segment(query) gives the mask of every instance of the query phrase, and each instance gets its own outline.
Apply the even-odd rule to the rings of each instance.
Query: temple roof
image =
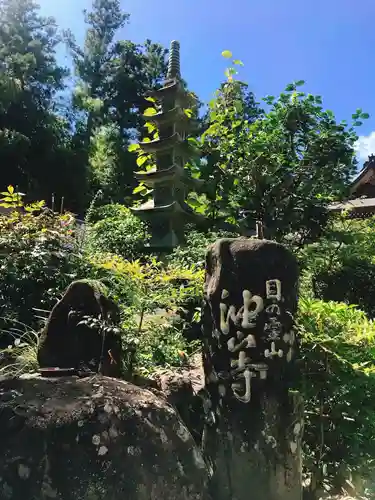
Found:
[[[352,195],[355,194],[359,187],[369,183],[375,183],[375,155],[370,155],[367,160],[364,164],[362,169],[357,175],[352,182],[350,190]]]
[[[370,155],[360,171],[353,180],[350,187],[350,191],[351,199],[341,202],[330,203],[327,208],[331,212],[350,211],[350,217],[368,217],[375,214],[375,155]]]
[[[328,209],[333,212],[336,212],[344,210],[359,210],[368,211],[372,208],[375,212],[375,198],[359,198],[350,200],[343,202],[333,203],[328,206]]]

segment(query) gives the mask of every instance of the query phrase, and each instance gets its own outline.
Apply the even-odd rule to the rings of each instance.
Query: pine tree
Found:
[[[1,180],[4,185],[9,184],[18,185],[19,189],[26,191],[31,197],[49,199],[54,192],[60,197],[67,194],[72,186],[72,172],[68,170],[72,164],[69,148],[70,137],[68,124],[61,114],[56,102],[58,93],[64,89],[64,81],[67,71],[57,64],[55,54],[56,48],[60,40],[54,19],[40,16],[38,5],[32,0],[0,0],[0,88],[6,91],[0,93],[0,161],[2,172]],[[70,196],[77,198],[78,194],[72,192]]]
[[[137,45],[130,41],[117,40],[119,32],[129,20],[129,14],[122,12],[119,0],[94,0],[91,11],[84,12],[87,29],[84,46],[80,48],[71,32],[65,32],[65,38],[73,59],[77,79],[73,103],[77,111],[84,115],[80,133],[85,148],[86,162],[89,166],[92,195],[99,187],[105,192],[103,200],[123,201],[130,195],[135,184],[133,173],[136,167],[134,156],[127,152],[129,141],[135,137],[142,124],[141,112],[148,105],[143,96],[151,87],[159,85],[166,70],[166,50],[159,45],[147,40],[144,47]],[[101,154],[105,143],[111,152],[111,158],[108,162]]]

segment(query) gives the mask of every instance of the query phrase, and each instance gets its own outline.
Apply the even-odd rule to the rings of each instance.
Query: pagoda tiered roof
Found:
[[[151,248],[171,248],[182,242],[185,222],[194,218],[200,219],[184,200],[187,190],[201,185],[201,181],[194,180],[184,167],[192,152],[186,137],[190,127],[190,122],[185,109],[191,100],[182,84],[180,73],[179,50],[179,42],[172,42],[170,52],[167,78],[162,88],[148,93],[156,102],[156,110],[154,114],[145,114],[144,118],[155,125],[158,131],[158,139],[140,142],[141,151],[155,156],[155,168],[141,172],[136,173],[136,178],[147,186],[153,188],[153,199],[133,209],[134,213],[148,221],[151,226]]]

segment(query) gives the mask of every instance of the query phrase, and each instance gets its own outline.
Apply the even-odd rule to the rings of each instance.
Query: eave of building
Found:
[[[343,202],[333,203],[328,206],[328,211],[335,213],[346,211],[352,212],[356,216],[360,216],[361,214],[365,216],[369,216],[375,212],[375,198],[359,198],[350,200]]]

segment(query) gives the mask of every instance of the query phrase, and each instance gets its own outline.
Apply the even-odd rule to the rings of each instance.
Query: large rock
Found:
[[[202,394],[204,387],[204,375],[202,359],[202,354],[200,353],[193,356],[185,366],[175,369],[163,369],[156,370],[154,377],[156,384],[156,389],[158,389],[170,404],[174,406],[197,443],[201,443],[204,423],[204,414]]]
[[[0,498],[11,500],[45,500],[49,499],[68,500],[205,500],[209,498],[206,487],[208,477],[204,461],[189,432],[173,408],[163,399],[150,392],[123,381],[97,375],[85,378],[69,377],[49,379],[36,376],[16,379],[6,379],[0,382]]]
[[[101,283],[93,280],[79,280],[70,284],[62,298],[53,308],[42,333],[38,355],[38,361],[41,368],[52,367],[81,369],[99,372],[104,375],[116,377],[121,376],[122,351],[120,331],[118,327],[120,322],[120,315],[118,306],[110,299],[106,295],[105,289]]]

